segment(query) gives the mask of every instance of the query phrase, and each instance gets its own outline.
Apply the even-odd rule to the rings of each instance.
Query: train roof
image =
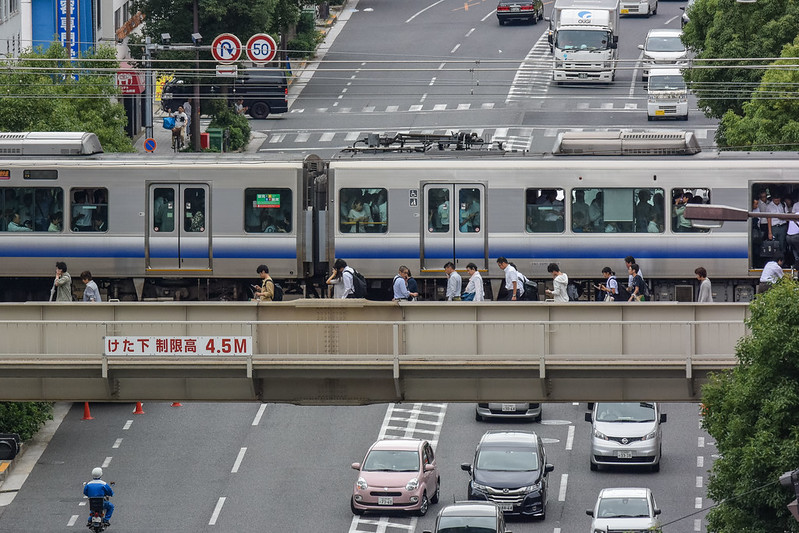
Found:
[[[99,154],[103,152],[100,141],[94,133],[84,132],[0,132],[0,155],[21,156],[70,156]]]

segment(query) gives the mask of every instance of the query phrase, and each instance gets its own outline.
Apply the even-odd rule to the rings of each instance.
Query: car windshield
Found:
[[[539,460],[537,452],[533,449],[529,448],[503,448],[492,448],[482,449],[478,454],[475,465],[477,469],[496,471],[509,471],[513,472],[530,471],[534,471],[539,469]]]
[[[675,36],[669,37],[651,37],[647,40],[646,49],[647,51],[658,52],[684,52],[686,49],[680,38]]]
[[[373,450],[367,456],[362,467],[362,471],[401,472],[418,472],[420,463],[418,451],[402,450]]]
[[[608,48],[608,34],[602,31],[580,30],[562,30],[557,32],[557,36],[556,47],[561,50],[604,50]]]
[[[638,403],[598,403],[596,407],[596,420],[602,422],[630,422],[634,423],[641,422],[650,422],[655,421],[655,413],[654,404],[646,402]]]
[[[597,518],[633,518],[650,517],[648,502],[646,498],[642,497],[636,497],[634,498],[602,498],[599,502],[598,509],[596,515]]]
[[[497,518],[492,516],[476,517],[445,516],[440,519],[436,533],[497,533]]]
[[[664,91],[662,90],[685,91],[686,86],[682,76],[654,76],[650,74],[648,85],[650,91]]]

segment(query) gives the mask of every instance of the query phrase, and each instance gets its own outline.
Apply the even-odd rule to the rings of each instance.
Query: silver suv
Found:
[[[601,491],[593,509],[586,510],[586,514],[593,517],[590,533],[622,532],[629,533],[648,533],[654,531],[660,531],[660,522],[657,518],[661,511],[656,504],[650,488],[606,488]]]
[[[656,402],[603,403],[594,403],[592,412],[585,414],[585,420],[592,423],[591,453],[590,466],[592,471],[598,470],[599,465],[642,465],[649,466],[653,472],[659,471],[662,447],[661,425],[667,421],[667,415],[661,412]]]

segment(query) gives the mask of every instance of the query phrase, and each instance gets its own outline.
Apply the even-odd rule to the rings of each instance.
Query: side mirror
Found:
[[[351,464],[351,468],[355,470],[360,470],[361,468],[361,464],[356,462]]]
[[[657,508],[655,509],[654,510],[654,515],[656,516],[661,514],[661,510]]]
[[[618,47],[618,45],[616,41],[613,42],[609,44],[610,49],[617,49]]]
[[[544,19],[546,22],[550,22],[550,20],[551,22],[550,17],[544,17]],[[683,9],[684,11],[684,8]]]
[[[592,413],[590,412],[586,412],[585,415],[585,421],[588,422],[592,422]]]
[[[431,464],[428,464],[424,465],[424,471],[427,472],[433,471],[435,468],[435,466]]]
[[[638,45],[638,49],[643,50],[644,50],[644,45],[640,44]]]
[[[471,465],[467,463],[462,463],[461,466],[461,470],[471,473]]]
[[[546,464],[545,467],[545,473],[548,473],[553,471],[554,469],[554,465],[550,464]]]
[[[660,423],[666,423],[667,421],[667,416],[665,413],[661,413],[660,418]]]
[[[592,509],[587,509],[586,512],[587,515],[593,517],[594,515],[594,513]]]
[[[685,11],[685,6],[680,6],[682,7],[679,7],[680,10]]]

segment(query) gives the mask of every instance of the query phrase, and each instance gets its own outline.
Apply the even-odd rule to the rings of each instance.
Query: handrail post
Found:
[[[398,401],[402,401],[402,398],[400,382],[399,359],[399,324],[395,322],[392,326],[393,348],[393,376],[395,391],[395,395]]]

